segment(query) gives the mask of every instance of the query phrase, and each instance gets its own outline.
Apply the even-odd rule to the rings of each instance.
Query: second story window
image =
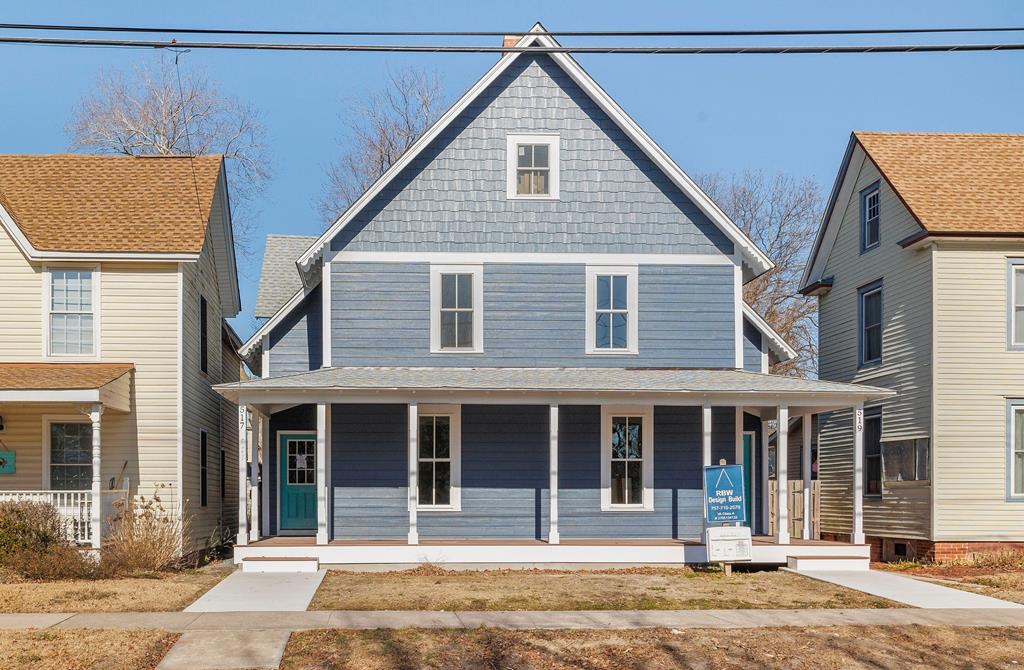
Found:
[[[559,137],[555,135],[507,135],[507,142],[507,197],[511,199],[559,199]]]
[[[637,308],[638,294],[638,274],[636,266],[614,267],[587,267],[587,288],[586,292],[587,306],[586,349],[588,354],[617,353],[638,354],[638,312]]]
[[[51,269],[49,273],[48,320],[48,355],[57,356],[95,356],[97,352],[96,343],[96,304],[94,271],[85,269]]]
[[[882,285],[880,281],[868,285],[859,289],[859,367],[880,363],[882,356],[882,307]]]
[[[861,192],[861,252],[865,251],[878,245],[880,241],[880,194],[879,183],[876,182]]]
[[[483,349],[483,328],[482,265],[465,265],[431,266],[430,305],[431,351],[435,353],[481,353]]]
[[[1009,307],[1009,324],[1008,324],[1010,347],[1024,349],[1024,259],[1011,259],[1009,266],[1009,280],[1007,288]]]
[[[209,345],[208,338],[208,305],[205,297],[200,296],[199,305],[199,332],[200,354],[200,368],[203,373],[208,373],[208,349]]]

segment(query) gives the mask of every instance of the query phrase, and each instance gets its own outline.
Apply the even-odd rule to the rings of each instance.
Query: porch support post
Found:
[[[91,491],[92,495],[90,523],[91,527],[92,547],[98,549],[101,545],[102,521],[102,503],[101,494],[102,488],[101,465],[101,418],[104,409],[103,405],[97,403],[90,407],[89,416],[91,423],[92,471]]]
[[[270,534],[270,499],[269,495],[270,483],[270,455],[272,450],[277,448],[273,437],[270,432],[270,415],[260,415],[261,424],[260,441],[254,445],[252,458],[256,463],[257,472],[261,474],[260,491],[262,515],[261,520],[261,528],[266,535]]]
[[[251,514],[249,525],[249,540],[254,543],[260,539],[260,499],[259,476],[259,463],[257,447],[265,437],[263,433],[264,423],[262,415],[254,414],[254,420],[251,426],[252,436],[250,441],[253,447],[250,461],[249,482],[250,480],[249,494]],[[242,461],[239,466],[244,470],[246,462]]]
[[[247,506],[248,498],[247,489],[248,477],[246,469],[248,454],[248,405],[239,401],[238,408],[238,530],[235,544],[243,546],[248,544],[248,511]]]
[[[743,463],[743,459],[744,409],[742,406],[736,406],[735,411],[735,464],[739,464]],[[744,463],[745,467],[749,468],[749,463]]]
[[[854,426],[853,503],[853,512],[851,542],[855,544],[865,544],[865,537],[863,523],[863,499],[864,425],[864,407],[862,401],[855,406],[854,413]]]
[[[812,471],[811,467],[812,453],[812,426],[813,414],[805,413],[802,417],[802,443],[801,464],[803,488],[803,528],[802,537],[806,540],[812,539],[811,514]]]
[[[778,413],[776,467],[778,491],[776,500],[777,518],[775,538],[777,544],[789,544],[790,539],[789,526],[788,497],[788,469],[787,464],[788,454],[787,450],[788,442],[788,423],[789,413],[787,404],[779,403]]]
[[[408,544],[414,545],[418,543],[417,516],[418,492],[418,404],[412,401],[408,406],[408,505],[409,519]]]
[[[770,495],[769,490],[770,486],[769,469],[769,428],[767,420],[762,419],[761,424],[761,491],[762,533],[766,535],[769,533],[770,523]]]
[[[328,489],[326,461],[327,457],[328,431],[328,418],[329,406],[324,403],[317,403],[316,463],[316,475],[317,525],[316,544],[321,545],[328,545]]]
[[[703,466],[708,466],[712,465],[712,407],[710,401],[704,400],[702,407],[702,419],[701,423],[702,429],[702,462]]]
[[[558,489],[559,485],[558,470],[559,413],[559,406],[552,403],[549,407],[549,535],[548,540],[549,544],[559,544],[558,515]]]

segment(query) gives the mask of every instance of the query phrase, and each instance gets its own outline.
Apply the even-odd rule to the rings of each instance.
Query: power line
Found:
[[[385,37],[491,37],[509,35],[525,35],[520,31],[369,31],[287,30],[202,28],[136,26],[87,26],[81,25],[0,23],[0,29],[18,30],[146,33],[172,33],[222,35]],[[529,31],[534,35],[573,37],[685,37],[859,35],[953,33],[1024,32],[1024,26],[972,27],[954,27],[909,28],[803,29],[751,30],[619,30],[611,31],[589,30],[563,31]]]
[[[512,47],[496,46],[361,44],[312,44],[217,42],[91,39],[0,36],[0,44],[18,44],[44,46],[105,47],[166,49],[171,48],[229,50],[428,53],[486,53],[645,54],[735,55],[758,54],[846,54],[1019,51],[1024,49],[1024,43],[934,44],[904,45],[803,45],[781,46],[597,46]]]

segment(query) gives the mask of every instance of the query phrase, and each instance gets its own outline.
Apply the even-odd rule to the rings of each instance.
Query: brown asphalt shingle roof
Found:
[[[117,379],[133,369],[133,363],[0,363],[0,390],[59,390],[96,389]]]
[[[854,136],[917,220],[929,233],[1004,234],[1024,234],[1024,134],[895,133],[855,132]]]
[[[0,202],[32,245],[38,250],[53,251],[165,253],[197,253],[201,251],[222,161],[222,156],[147,156],[143,157],[65,154],[49,155],[0,155]]]

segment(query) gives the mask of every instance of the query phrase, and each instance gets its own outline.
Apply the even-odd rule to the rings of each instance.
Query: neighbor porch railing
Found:
[[[0,502],[15,501],[26,501],[50,504],[55,508],[63,522],[68,541],[76,544],[87,545],[92,543],[95,530],[92,525],[93,492],[89,491],[76,491],[50,490],[48,491],[0,491]],[[109,490],[101,492],[101,517],[103,528],[107,527],[110,517],[116,513],[115,503],[127,495],[126,490]]]

